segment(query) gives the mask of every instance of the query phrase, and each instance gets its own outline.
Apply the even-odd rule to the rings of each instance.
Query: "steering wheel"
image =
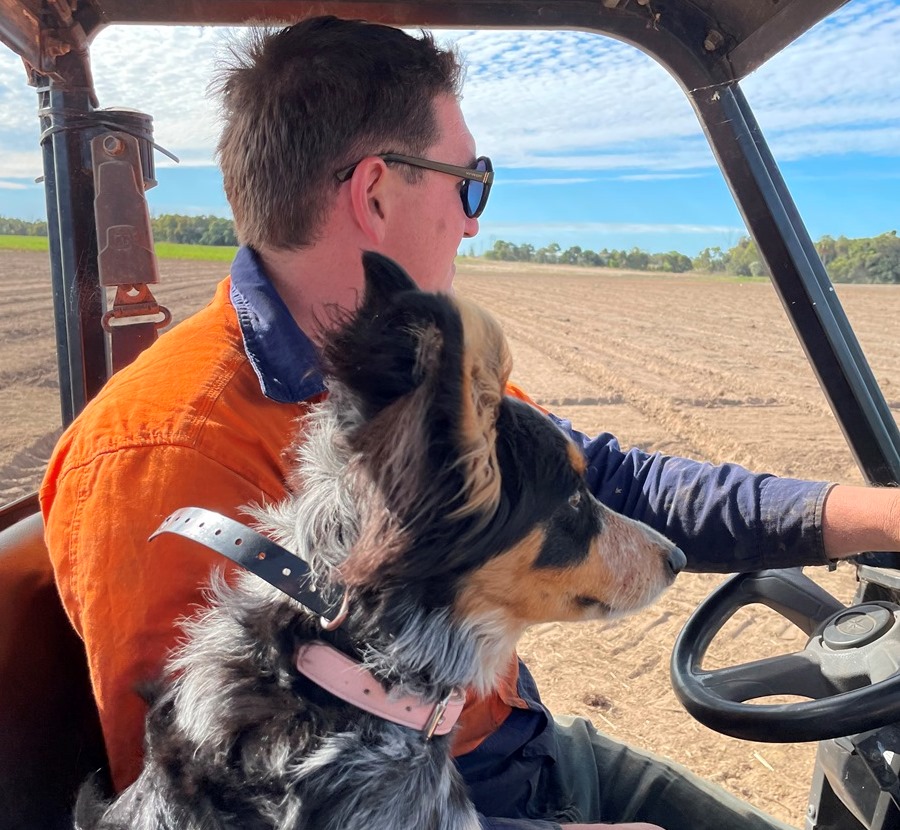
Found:
[[[797,569],[771,570],[737,575],[721,585],[696,608],[676,640],[671,661],[671,678],[676,695],[692,716],[713,730],[742,739],[769,742],[815,741],[850,735],[900,722],[900,606],[886,602],[869,602],[848,608]],[[754,602],[766,605],[799,627],[810,639],[802,651],[715,670],[701,669],[701,662],[716,634],[737,610]],[[750,704],[745,701],[770,695],[795,695],[812,699],[788,704]]]

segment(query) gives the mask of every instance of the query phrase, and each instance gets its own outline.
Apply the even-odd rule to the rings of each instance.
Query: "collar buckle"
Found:
[[[340,607],[334,618],[330,620],[324,616],[320,616],[319,621],[320,627],[325,631],[331,632],[337,630],[346,620],[349,614],[349,593],[345,588]]]
[[[441,700],[434,707],[431,714],[422,729],[422,733],[425,740],[428,741],[432,739],[438,727],[444,723],[446,711],[452,699],[457,698],[464,697],[460,689],[453,689]]]

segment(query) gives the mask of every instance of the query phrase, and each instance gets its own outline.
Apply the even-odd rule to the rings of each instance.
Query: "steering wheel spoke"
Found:
[[[710,692],[732,702],[743,702],[753,699],[777,695],[793,695],[811,698],[818,698],[834,694],[837,690],[823,675],[819,661],[814,653],[804,651],[763,659],[696,675],[696,680]]]
[[[745,575],[741,583],[748,602],[758,602],[770,608],[789,620],[809,636],[823,623],[845,607],[842,603],[802,573],[800,568],[780,570],[768,570]]]

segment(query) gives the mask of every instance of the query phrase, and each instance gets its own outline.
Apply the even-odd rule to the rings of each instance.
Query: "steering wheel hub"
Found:
[[[854,607],[838,614],[832,621],[828,623],[822,633],[822,638],[825,645],[836,650],[842,650],[859,647],[871,643],[887,632],[894,623],[894,616],[887,608],[872,603]]]

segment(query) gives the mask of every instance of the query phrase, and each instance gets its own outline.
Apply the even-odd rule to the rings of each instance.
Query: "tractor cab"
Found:
[[[680,86],[694,111],[785,310],[866,483],[900,485],[900,432],[740,85],[743,79],[841,6],[846,0],[449,0],[377,0],[370,2],[275,0],[0,0],[0,41],[22,59],[22,84],[32,86],[41,123],[34,133],[43,157],[61,423],[67,426],[110,377],[154,341],[171,314],[153,295],[158,273],[145,191],[157,184],[152,114],[100,106],[90,57],[92,42],[103,29],[122,24],[245,26],[260,20],[289,23],[313,14],[330,13],[408,27],[577,30],[631,44],[664,67]],[[850,690],[851,700],[799,712],[771,705],[762,724],[730,707],[754,680],[751,669],[718,685],[712,704],[696,668],[716,630],[742,604],[761,601],[813,633],[854,639],[857,628],[878,628],[900,603],[900,574],[891,555],[860,557],[858,606],[846,620],[839,602],[795,579],[747,575],[699,609],[675,650],[675,687],[692,714],[726,733],[757,738],[782,731],[820,742],[805,830],[886,830],[900,826],[900,674],[890,664],[891,647],[875,660],[888,667],[876,687]],[[0,506],[0,828],[66,828],[79,784],[92,775],[104,785],[104,754],[82,646],[60,606],[43,541],[36,494]],[[779,674],[791,666],[758,667],[771,687],[780,690]]]

